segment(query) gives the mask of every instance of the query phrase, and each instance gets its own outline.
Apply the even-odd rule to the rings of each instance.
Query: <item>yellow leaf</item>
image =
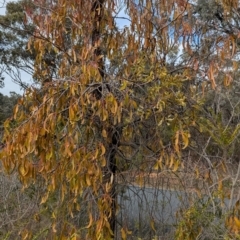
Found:
[[[239,228],[240,230],[240,221],[235,215],[234,217],[234,221],[238,229]]]
[[[108,183],[108,181],[105,185],[105,192],[108,193],[109,193],[112,188],[112,187],[111,183]]]
[[[101,156],[103,156],[105,154],[106,150],[104,146],[103,145],[102,143],[101,145]]]
[[[107,133],[105,129],[103,129],[102,132],[102,136],[105,138],[107,138]]]
[[[155,226],[154,225],[154,221],[152,219],[150,222],[151,227],[154,232],[156,232]]]
[[[184,149],[188,146],[189,142],[189,140],[190,134],[187,132],[185,132],[181,131],[181,133],[184,145],[182,149]]]
[[[172,171],[175,172],[178,170],[179,165],[179,161],[175,161],[174,164]]]
[[[40,133],[40,136],[44,136],[46,132],[47,131],[43,128],[42,127],[39,133]]]
[[[27,168],[23,165],[25,164],[21,164],[18,169],[19,169],[19,172],[23,177],[27,175],[29,170],[29,168]]]
[[[90,176],[87,174],[86,175],[86,182],[88,186],[91,186]]]
[[[214,74],[214,68],[213,63],[211,63],[208,71],[208,76],[211,82],[212,88],[215,89],[217,85],[216,84]]]
[[[75,234],[72,236],[71,236],[70,240],[78,240],[79,239],[77,235]],[[61,239],[62,239],[62,238],[61,237]]]
[[[73,50],[72,50],[74,62],[78,61],[77,60],[76,56],[76,52]]]
[[[223,186],[222,181],[219,181],[218,186],[218,191],[222,191],[223,190]]]
[[[118,107],[117,101],[114,99],[113,102],[113,106],[111,108],[111,112],[114,114],[116,114]]]
[[[29,232],[30,231],[24,230],[25,231],[21,233],[23,234],[20,235],[22,235],[22,239],[24,240],[28,239],[29,235],[30,235]]]
[[[158,161],[154,164],[153,169],[155,170],[159,170],[159,165]]]
[[[53,223],[52,226],[52,230],[55,234],[57,232],[56,227],[56,223]]]
[[[44,194],[46,195],[42,197],[40,204],[44,204],[47,200],[49,195],[49,192],[46,193],[48,194]]]
[[[14,109],[14,118],[15,120],[18,112],[19,105],[16,105]]]
[[[231,34],[230,39],[231,37],[232,47],[232,56],[230,57],[233,57],[236,51],[236,46],[235,39]]]
[[[65,184],[63,184],[61,188],[61,201],[63,201],[65,197],[66,191],[67,193],[67,188]]]
[[[102,112],[102,121],[106,121],[107,117],[108,119],[108,114],[107,109],[106,111],[103,107]]]
[[[232,216],[228,218],[227,218],[225,222],[225,225],[230,228],[231,228],[233,223],[233,219]]]
[[[113,184],[114,180],[114,175],[112,173],[110,179],[110,184]]]
[[[55,174],[52,178],[52,185],[54,191],[56,188],[56,181]]]
[[[121,230],[121,235],[123,240],[127,239],[127,235],[125,230],[124,229],[123,227]]]
[[[158,163],[159,168],[162,169],[163,167],[163,156],[161,155],[157,163]]]
[[[120,91],[124,90],[127,86],[127,81],[123,81],[120,88]]]
[[[118,123],[122,122],[121,121],[121,111],[117,111],[117,115]]]
[[[39,214],[35,214],[34,216],[34,220],[37,222],[41,221],[40,220],[40,218]]]
[[[86,228],[90,228],[92,226],[93,220],[92,214],[90,212],[89,217],[89,223],[86,227]]]
[[[144,178],[143,174],[140,173],[136,178],[137,185],[138,183],[141,188],[144,184]]]
[[[69,110],[69,117],[70,121],[74,121],[74,119],[75,115],[74,110],[72,105],[70,105]]]
[[[179,131],[177,131],[175,135],[175,148],[176,152],[179,152]]]
[[[238,62],[234,60],[233,63],[233,69],[234,71],[238,70]]]
[[[197,180],[199,177],[199,172],[198,168],[195,169],[196,176]]]
[[[55,219],[56,219],[56,216],[54,212],[52,214],[52,218]]]
[[[101,165],[102,167],[106,166],[106,161],[105,157],[102,157],[100,160]]]
[[[171,168],[174,162],[174,158],[173,153],[171,153],[170,160],[169,168]]]

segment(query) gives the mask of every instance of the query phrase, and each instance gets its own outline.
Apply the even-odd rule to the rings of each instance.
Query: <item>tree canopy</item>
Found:
[[[118,185],[129,184],[124,177],[124,172],[137,176],[131,183],[141,186],[144,182],[146,173],[168,171],[174,175],[186,166],[187,156],[203,158],[200,165],[206,161],[210,170],[215,163],[224,171],[227,162],[231,157],[236,162],[237,155],[235,147],[239,142],[239,104],[238,99],[230,98],[233,90],[238,89],[238,61],[239,30],[238,21],[239,1],[199,1],[171,0],[142,1],[124,0],[120,1],[100,0],[31,0],[15,9],[20,3],[12,3],[8,5],[7,14],[12,16],[11,24],[6,16],[0,19],[0,25],[17,33],[14,39],[11,32],[1,33],[2,39],[14,42],[13,49],[3,47],[1,58],[6,66],[13,64],[18,68],[31,72],[38,86],[28,88],[15,107],[13,116],[4,123],[4,147],[0,153],[1,162],[8,173],[18,172],[19,178],[25,189],[41,182],[42,188],[41,206],[47,206],[51,219],[51,227],[47,234],[54,239],[114,239],[119,231],[125,240],[131,233],[123,222],[116,221],[120,207],[118,200]],[[187,225],[181,224],[176,232],[178,239],[194,239],[201,232],[200,228],[189,234],[192,222]],[[129,25],[121,28],[117,23],[121,18],[118,13],[124,9]],[[231,228],[239,228],[239,219],[236,215],[226,218]],[[26,229],[22,234],[22,239],[32,239],[34,232]],[[222,191],[220,175],[216,177],[217,194]],[[210,182],[212,172],[205,173],[205,180]],[[154,232],[157,221],[150,219],[150,224]],[[199,168],[193,169],[199,179]],[[215,186],[207,189],[216,193]],[[189,216],[195,213],[190,207]],[[23,59],[27,65],[21,66]],[[13,58],[15,49],[19,50]]]

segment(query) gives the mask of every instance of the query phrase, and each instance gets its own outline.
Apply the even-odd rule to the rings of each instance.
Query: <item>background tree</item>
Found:
[[[0,47],[1,51],[0,55],[1,73],[1,81],[4,85],[4,75],[8,75],[10,78],[22,88],[25,89],[32,84],[37,84],[39,88],[41,83],[37,81],[34,76],[34,62],[36,55],[35,51],[32,46],[28,45],[29,37],[38,38],[34,35],[35,33],[35,27],[32,21],[27,20],[25,12],[32,12],[37,11],[38,7],[37,5],[33,5],[32,1],[25,0],[21,1],[7,2],[6,5],[6,10],[5,14],[0,16]],[[51,51],[50,52],[46,52],[44,57],[42,60],[42,65],[44,65],[44,69],[51,72],[52,78],[55,72],[55,68],[57,68],[57,57],[55,52]],[[26,73],[33,79],[33,83],[28,82],[22,78],[22,73]],[[46,38],[42,35],[39,35],[40,38]],[[45,81],[49,81],[46,78]]]
[[[30,23],[26,24],[26,21],[24,21],[24,5],[30,5],[30,1],[19,1],[17,2],[10,2],[6,3],[6,10],[5,15],[0,15],[0,45],[1,51],[0,55],[1,71],[1,75],[2,81],[4,78],[4,74],[7,74],[12,80],[20,85],[20,87],[25,88],[28,86],[21,77],[21,73],[24,72],[32,76],[34,70],[33,63],[34,59],[34,55],[27,51],[27,45],[29,37],[32,36],[34,29],[33,25]]]

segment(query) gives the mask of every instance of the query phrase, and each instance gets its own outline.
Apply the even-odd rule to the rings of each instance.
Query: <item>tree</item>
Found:
[[[223,239],[226,238],[234,239],[239,237],[239,230],[238,223],[239,217],[238,213],[239,209],[238,203],[234,204],[239,197],[236,192],[238,189],[237,184],[239,180],[239,151],[237,146],[239,145],[239,131],[238,118],[239,114],[238,89],[239,82],[238,77],[238,57],[239,53],[238,44],[239,19],[238,15],[239,1],[197,1],[193,8],[191,21],[197,21],[194,30],[194,36],[187,45],[185,55],[185,59],[194,58],[197,64],[197,79],[202,86],[206,95],[205,102],[201,111],[199,124],[201,132],[195,131],[191,132],[192,139],[191,153],[199,164],[206,162],[205,167],[197,168],[197,176],[202,175],[203,179],[209,179],[209,183],[205,182],[209,200],[207,204],[200,201],[196,201],[196,205],[189,209],[187,219],[183,228],[180,227],[179,239],[194,239],[200,237],[206,236],[206,232],[198,226],[201,221],[201,216],[197,212],[205,212],[202,217],[210,219],[213,217],[219,219],[219,225],[215,224],[207,224],[212,228],[210,233],[207,233],[210,240],[215,231],[215,236],[222,236]],[[201,80],[205,79],[210,79],[213,90],[206,88],[207,82]],[[220,217],[216,217],[216,212],[220,212]],[[188,224],[190,219],[195,219]],[[224,219],[224,225],[221,219]]]
[[[25,82],[21,76],[23,72],[30,75],[33,79],[34,83],[39,85],[34,76],[34,61],[36,57],[36,53],[32,46],[28,45],[29,37],[35,37],[35,27],[33,21],[29,21],[24,17],[26,17],[25,12],[26,8],[29,12],[37,11],[38,7],[32,4],[32,2],[27,0],[22,0],[6,3],[6,10],[5,15],[0,15],[0,47],[1,51],[0,56],[1,71],[0,69],[1,76],[1,80],[2,86],[4,83],[4,78],[5,78],[3,74],[7,74],[10,78],[22,88],[25,89],[32,84]],[[54,69],[57,68],[56,55],[54,52],[47,52],[41,61],[43,65],[47,66],[48,70],[54,75]],[[28,46],[32,50],[30,51],[28,50]],[[44,35],[39,37],[44,38]]]
[[[10,95],[10,97],[4,95],[0,93],[0,142],[2,139],[3,129],[3,125],[6,119],[11,117],[14,107],[17,103],[17,101],[20,97],[21,96],[15,93],[16,92],[11,92]]]
[[[5,15],[0,15],[0,47],[1,51],[0,55],[1,73],[1,79],[4,80],[3,74],[7,74],[14,82],[18,83],[21,87],[25,89],[27,85],[21,77],[21,71],[32,75],[34,71],[33,60],[34,62],[34,54],[30,53],[27,49],[27,45],[29,37],[33,35],[34,29],[33,25],[30,23],[26,24],[24,21],[24,9],[25,5],[29,5],[31,3],[28,1],[20,1],[16,2],[8,2],[6,5],[6,11]]]
[[[204,122],[204,117],[203,96],[204,88],[199,90],[196,85],[198,78],[204,83],[210,82],[215,89],[216,63],[212,63],[209,70],[205,69],[207,62],[201,56],[196,57],[193,46],[198,26],[194,21],[195,6],[185,1],[141,1],[137,4],[133,1],[127,0],[122,2],[129,17],[129,25],[120,30],[116,23],[120,5],[119,1],[101,0],[82,1],[52,0],[32,1],[34,8],[25,6],[26,19],[34,25],[34,33],[29,42],[29,51],[34,54],[34,77],[40,84],[40,88],[29,88],[15,107],[13,118],[5,122],[5,147],[0,154],[3,165],[8,172],[17,171],[22,183],[26,188],[40,182],[43,187],[42,206],[48,205],[48,214],[52,217],[51,228],[48,232],[48,237],[92,239],[111,239],[121,233],[122,238],[126,239],[129,233],[127,223],[117,221],[119,205],[118,200],[119,185],[132,183],[141,185],[145,180],[144,174],[166,170],[173,175],[184,164],[183,160],[194,143],[190,142],[190,135],[204,129],[204,134],[210,134],[209,123]],[[224,44],[220,46],[222,53],[230,54],[234,52],[234,42],[229,35],[222,43],[229,43],[228,49]],[[25,231],[22,238],[31,239],[35,232]],[[178,61],[172,61],[180,55],[176,50],[181,44],[184,48]],[[148,222],[154,232],[157,220],[151,218]],[[129,176],[125,178],[124,171],[128,172]],[[206,76],[209,82],[201,80]],[[229,6],[222,5],[224,10]]]
[[[17,104],[18,97],[19,99],[20,97],[21,96],[13,92],[12,93],[11,91],[10,96],[11,97],[5,96],[2,94],[0,94],[0,107],[1,111],[0,118],[0,125],[2,126],[5,120],[9,117],[11,117],[14,106]]]

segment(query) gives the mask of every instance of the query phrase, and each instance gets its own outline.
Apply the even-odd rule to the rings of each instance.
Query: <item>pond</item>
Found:
[[[190,208],[188,207],[194,203],[194,209],[197,211],[192,215],[195,226],[199,225],[208,235],[211,231],[220,233],[225,231],[225,221],[223,215],[228,211],[229,199],[225,199],[222,201],[218,198],[210,198],[209,196],[205,195],[200,198],[195,192],[188,192],[179,190],[148,187],[141,187],[136,185],[120,186],[118,193],[118,204],[121,206],[117,216],[117,220],[121,226],[126,227],[131,231],[134,237],[128,239],[152,239],[157,236],[161,239],[174,239],[174,233],[179,222],[182,218],[184,212]],[[232,204],[235,204],[236,200],[235,198]]]
[[[134,232],[138,235],[146,236],[147,232],[152,232],[152,225],[156,229],[158,229],[159,234],[164,235],[172,230],[173,226],[177,223],[176,215],[178,211],[182,208],[187,208],[189,200],[189,193],[182,191],[170,190],[153,188],[149,187],[141,187],[134,185],[131,185],[120,188],[121,190],[118,195],[118,203],[121,208],[118,215],[118,220],[123,226],[127,226],[128,229]]]

